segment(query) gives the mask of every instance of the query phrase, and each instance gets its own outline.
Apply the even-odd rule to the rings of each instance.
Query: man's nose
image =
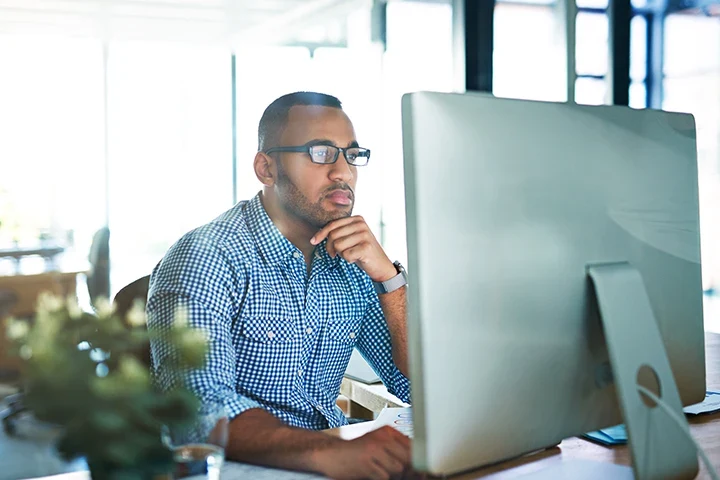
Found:
[[[348,163],[344,155],[344,152],[339,152],[338,157],[335,163],[331,164],[330,178],[336,181],[340,180],[341,181],[347,182],[355,176],[355,167],[354,167]]]

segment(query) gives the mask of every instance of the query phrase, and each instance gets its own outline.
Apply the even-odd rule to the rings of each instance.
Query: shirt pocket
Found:
[[[291,316],[292,309],[286,304],[287,298],[273,289],[269,286],[261,283],[252,287],[243,303],[240,314],[240,319],[241,317],[246,324],[249,319],[256,323],[261,323],[262,320],[271,321],[285,321],[289,322],[295,319]]]
[[[293,342],[299,340],[298,327],[296,323],[290,320],[277,318],[261,317],[249,317],[244,319],[243,328],[243,335],[247,338],[254,341],[269,344],[275,344]]]
[[[330,340],[349,346],[354,346],[359,335],[362,324],[362,316],[340,319],[329,322],[327,326],[327,335]]]

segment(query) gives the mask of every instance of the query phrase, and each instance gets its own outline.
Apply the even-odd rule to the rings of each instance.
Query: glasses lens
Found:
[[[338,151],[336,147],[323,145],[318,145],[310,147],[310,153],[312,162],[316,163],[323,164],[333,163],[337,157]]]
[[[367,164],[369,160],[370,151],[368,149],[357,147],[346,149],[345,154],[347,160],[350,164],[358,166],[362,166]]]

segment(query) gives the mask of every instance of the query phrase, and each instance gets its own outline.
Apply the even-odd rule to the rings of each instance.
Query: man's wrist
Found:
[[[320,445],[312,449],[310,453],[307,457],[309,470],[313,471],[325,476],[328,476],[330,470],[328,462],[331,462],[336,455],[335,449],[339,442],[345,442],[346,440],[335,438],[327,434],[328,438],[328,442]]]
[[[393,264],[395,271],[394,275],[383,281],[373,281],[373,287],[378,295],[389,293],[399,289],[407,284],[407,275],[404,268],[401,263],[396,261]]]
[[[388,262],[387,272],[380,276],[376,278],[370,278],[375,282],[384,282],[394,277],[399,273],[394,263]]]

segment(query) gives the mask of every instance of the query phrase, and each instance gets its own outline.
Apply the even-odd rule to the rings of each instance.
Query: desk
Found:
[[[389,393],[383,384],[379,383],[373,384],[367,384],[344,376],[340,389],[341,394],[348,398],[349,402],[348,410],[349,416],[353,418],[372,420],[375,413],[379,413],[386,407],[405,407],[410,406],[403,402],[395,396]]]
[[[571,460],[583,459],[629,465],[627,446],[605,447],[577,438],[563,440],[559,446],[534,455],[502,463],[495,466],[479,469],[473,472],[451,477],[452,480],[466,480],[483,478],[487,480],[500,480],[512,478],[551,466],[555,463]],[[716,469],[720,469],[720,414],[689,418],[692,434],[710,458]],[[263,480],[267,479],[282,480],[317,479],[321,477],[310,474],[269,469],[229,462],[223,472],[223,478],[230,480],[241,479]],[[720,390],[720,334],[706,334],[708,389]],[[346,439],[356,438],[373,429],[372,421],[327,431],[327,433]],[[376,406],[391,398],[387,392],[382,392],[379,385],[371,385],[372,388],[359,388],[360,396],[369,395],[374,392],[383,397],[372,400]],[[46,478],[49,480],[89,480],[88,472],[75,472]],[[699,479],[710,478],[702,464]],[[346,381],[345,391],[352,394],[350,383]],[[0,442],[0,454],[5,453]],[[14,458],[18,455],[9,455],[4,458]],[[4,478],[0,470],[0,479]]]
[[[52,266],[55,257],[64,251],[65,247],[54,245],[35,247],[26,248],[18,247],[10,249],[0,249],[0,258],[11,258],[15,260],[16,264],[16,270],[20,272],[20,261],[23,257],[36,255],[44,258],[48,266]]]
[[[482,478],[497,480],[512,478],[550,466],[555,462],[582,459],[626,465],[630,465],[630,458],[627,446],[606,447],[578,438],[570,438],[563,441],[559,446],[534,455],[506,462],[490,467],[478,469],[473,472],[450,477],[454,480],[466,480]],[[716,470],[720,471],[720,413],[688,417],[692,435],[710,459]],[[367,388],[360,387],[359,382],[347,379],[343,383],[347,383],[343,393],[352,401],[358,402],[368,409],[380,405],[387,400],[387,390],[383,394],[381,385],[372,385]],[[720,334],[706,333],[706,377],[708,390],[720,391]],[[345,439],[356,438],[374,429],[372,421],[343,427],[328,432]],[[698,479],[710,479],[709,474],[701,462]],[[361,393],[353,398],[349,397],[356,391]]]
[[[16,275],[0,276],[0,290],[7,290],[15,294],[17,301],[14,306],[9,312],[7,316],[24,317],[34,315],[37,299],[41,292],[47,291],[64,296],[76,295],[76,277],[80,271],[53,271],[34,275]],[[8,346],[4,331],[4,318],[0,317],[0,368],[18,369],[20,364],[18,359],[14,357],[5,358]]]

